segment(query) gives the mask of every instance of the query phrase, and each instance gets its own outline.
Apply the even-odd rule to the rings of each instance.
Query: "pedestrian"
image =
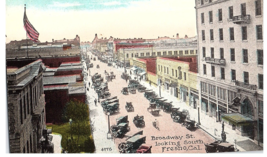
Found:
[[[130,70],[130,75],[132,75],[132,72]]]
[[[150,87],[151,85],[151,81],[149,81]]]
[[[95,98],[94,103],[95,101],[95,106],[97,106],[97,100]]]
[[[141,76],[140,78],[140,83],[141,81]]]
[[[90,88],[90,81],[88,84]]]
[[[126,81],[127,84],[127,78],[125,79]]]

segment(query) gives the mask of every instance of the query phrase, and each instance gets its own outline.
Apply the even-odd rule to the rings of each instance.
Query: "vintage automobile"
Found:
[[[143,144],[146,142],[146,136],[143,135],[143,131],[141,131],[133,135],[128,137],[126,140],[126,142],[123,142],[118,145],[119,152],[122,153],[136,153],[137,149]]]
[[[112,66],[112,63],[110,62],[108,62],[108,66]]]
[[[183,123],[189,114],[188,110],[185,110],[185,109],[181,111],[179,111],[179,107],[177,110],[177,108],[173,108],[172,110],[171,117],[172,118],[174,122],[179,122]]]
[[[125,108],[127,111],[128,112],[133,112],[134,110],[134,106],[133,108],[132,102],[126,102],[126,104]]]
[[[163,104],[168,100],[166,99],[160,99],[156,101],[156,102],[158,108],[162,108],[163,110]]]
[[[147,88],[142,85],[138,85],[137,88],[138,92],[144,92],[146,89]]]
[[[119,102],[119,98],[118,100],[116,95],[115,97],[109,98],[102,101],[101,104],[102,107],[107,105],[108,103],[115,102],[115,101]]]
[[[102,78],[94,79],[91,81],[94,83],[101,82],[99,83],[103,82],[103,78],[101,77]]]
[[[129,130],[130,132],[130,128],[128,124],[129,123],[122,123],[115,125],[111,126],[111,130],[112,136],[116,138],[119,137],[123,137]]]
[[[129,80],[129,84],[138,84],[139,86],[140,83],[138,81],[131,79]]]
[[[151,145],[143,144],[137,149],[136,153],[151,153],[151,150],[152,146]]]
[[[152,115],[157,116],[159,115],[160,109],[156,109],[148,108],[147,111],[148,109],[148,113],[149,111]]]
[[[105,84],[99,84],[101,85],[94,86],[94,88],[96,92],[101,91],[108,91],[108,86]]]
[[[172,106],[173,108],[172,102],[164,102],[163,105],[163,111],[166,112],[171,112],[172,110]]]
[[[134,88],[129,88],[128,86],[128,89],[129,93],[134,94],[136,94],[136,89]]]
[[[147,98],[151,96],[151,95],[154,96],[155,96],[155,95],[154,91],[150,90],[146,90],[144,93],[144,97]]]
[[[96,68],[100,68],[99,64],[98,66],[97,64]]]
[[[110,77],[113,79],[117,78],[115,77],[117,76],[113,73],[115,72],[110,72]]]
[[[128,119],[128,115],[124,116],[121,116],[116,119],[116,123],[117,125],[121,123],[129,123]]]
[[[119,112],[119,103],[118,102],[114,102],[109,104],[104,108],[103,109],[106,115],[109,113],[111,114],[109,115],[111,115],[116,112]]]
[[[122,79],[126,79],[129,80],[130,78],[130,76],[126,73],[123,72],[121,76]]]
[[[102,90],[98,90],[97,92],[98,96],[98,98],[103,99],[107,98],[111,96],[110,92]]]
[[[158,102],[156,101],[161,100],[165,98],[161,97],[152,96],[147,99],[151,102],[149,103]]]
[[[96,58],[94,56],[93,60],[96,61]]]
[[[127,95],[128,95],[129,91],[128,93],[128,87],[123,87],[123,89],[121,91],[122,94]]]
[[[196,129],[197,127],[197,125],[195,121],[194,120],[186,119],[185,118],[183,125],[181,126],[185,126],[188,130]]]
[[[144,127],[145,125],[144,116],[138,116],[138,115],[134,117],[133,122],[136,126],[137,127]]]
[[[90,63],[89,66],[89,68],[93,68],[93,63]]]
[[[96,73],[92,76],[92,80],[94,80],[100,78],[101,78],[101,74]]]
[[[207,153],[222,152],[234,152],[239,150],[235,149],[234,145],[227,142],[223,142],[219,140],[217,140],[213,142],[208,144],[203,144],[205,145],[205,149]]]
[[[108,101],[100,105],[103,107],[103,111],[106,111],[104,109],[108,108],[107,107],[107,105],[111,104],[116,103],[119,105],[119,99],[115,99]]]

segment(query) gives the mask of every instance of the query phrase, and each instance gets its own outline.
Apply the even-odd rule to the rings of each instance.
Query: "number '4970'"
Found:
[[[111,148],[102,148],[101,151],[111,151],[113,149]]]

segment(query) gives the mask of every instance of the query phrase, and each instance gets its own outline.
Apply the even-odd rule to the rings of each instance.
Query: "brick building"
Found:
[[[41,146],[40,139],[42,138],[43,130],[46,127],[45,122],[45,97],[43,89],[43,77],[42,75],[46,67],[43,64],[41,60],[26,60],[22,61],[7,61],[7,83],[8,118],[9,133],[10,151],[12,153],[41,153]]]

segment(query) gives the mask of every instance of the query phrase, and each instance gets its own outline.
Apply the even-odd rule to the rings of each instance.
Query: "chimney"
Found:
[[[186,36],[185,34],[185,38],[188,38],[187,34]]]
[[[95,37],[97,37],[97,34],[95,34]]]
[[[177,39],[179,39],[179,33],[177,33],[176,36]]]

